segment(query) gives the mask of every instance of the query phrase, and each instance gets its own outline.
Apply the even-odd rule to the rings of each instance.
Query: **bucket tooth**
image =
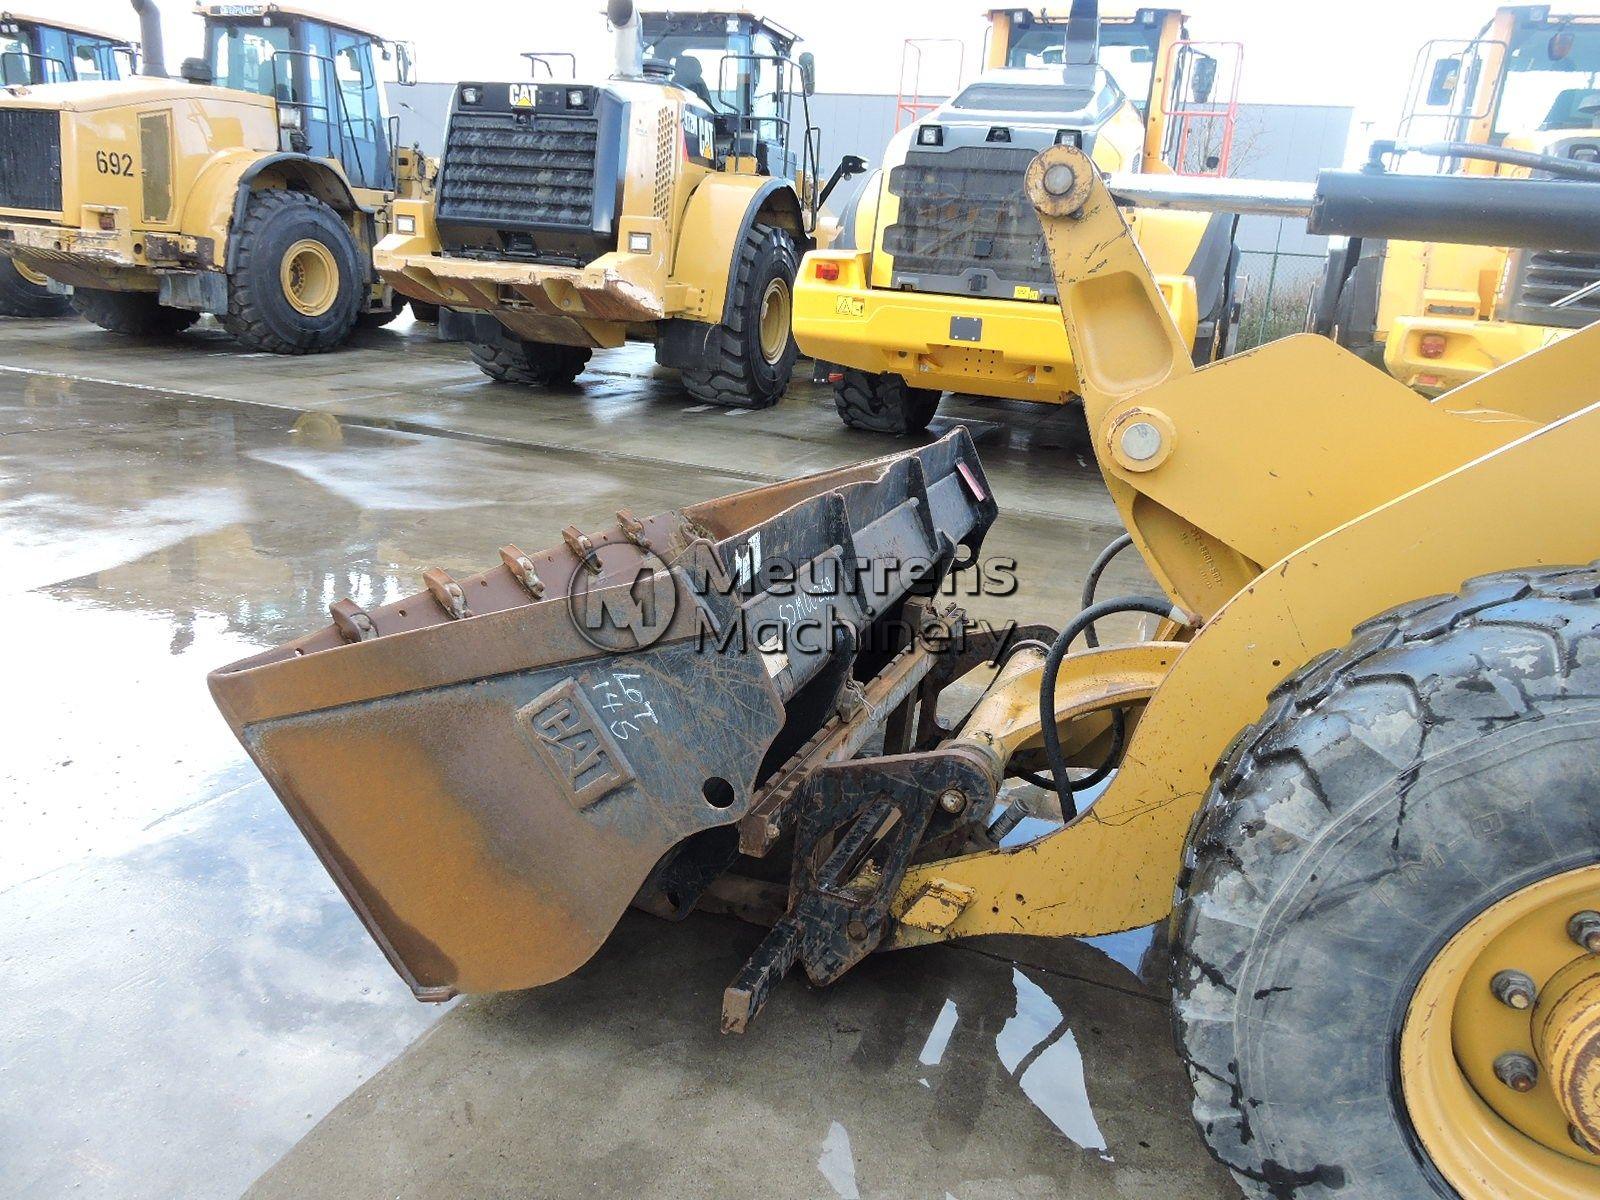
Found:
[[[543,598],[545,591],[545,585],[538,575],[531,559],[512,543],[500,548],[499,553],[503,564],[517,581],[522,585],[532,599],[536,601]]]
[[[462,588],[443,568],[432,568],[424,573],[423,580],[436,603],[452,619],[462,619],[472,615]]]
[[[354,643],[368,640],[378,636],[378,632],[370,615],[350,598],[344,598],[330,606],[330,616],[344,641]]]

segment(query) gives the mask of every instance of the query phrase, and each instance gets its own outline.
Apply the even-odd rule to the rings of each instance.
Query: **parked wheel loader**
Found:
[[[894,136],[882,165],[843,216],[843,233],[831,247],[808,255],[796,285],[795,336],[802,351],[830,364],[837,413],[852,428],[910,435],[926,429],[946,391],[1059,405],[1078,396],[1078,377],[1063,329],[1041,228],[1019,185],[1032,156],[1052,143],[1080,145],[1107,171],[1212,174],[1226,172],[1234,112],[1231,96],[1218,93],[1219,57],[1189,38],[1186,17],[1176,9],[1140,8],[1133,16],[1100,19],[1097,2],[1077,0],[1069,13],[1012,9],[990,11],[986,73]],[[1239,261],[1235,217],[1226,213],[1135,211],[1130,219],[1198,362],[1224,355],[1232,343]]]
[[[1357,239],[1333,246],[1308,317],[1308,330],[1329,336],[1389,370],[1399,380],[1432,395],[1475,378],[1600,319],[1600,256],[1544,247],[1514,249],[1423,241]],[[1430,41],[1420,53],[1396,140],[1374,146],[1378,161],[1408,156],[1444,174],[1600,180],[1600,15],[1554,15],[1548,5],[1502,6],[1474,39]]]
[[[136,46],[115,35],[68,22],[6,10],[0,11],[0,88],[25,87],[40,83],[115,80],[132,73],[136,63]],[[71,309],[66,297],[50,292],[47,278],[10,258],[0,257],[0,316],[44,318],[66,315]],[[0,139],[9,133],[0,126]]]
[[[1157,176],[1107,181],[1086,150],[1064,143],[1042,149],[1026,172],[1099,466],[1127,530],[1090,569],[1081,608],[1058,625],[986,626],[947,585],[981,574],[997,502],[965,428],[907,452],[639,519],[630,511],[533,554],[508,543],[493,568],[463,578],[430,569],[419,593],[369,610],[341,600],[328,627],[212,673],[217,705],[397,971],[422,1000],[549,983],[586,962],[630,904],[676,919],[697,907],[771,911],[772,929],[724,993],[722,1027],[743,1033],[788,971],[832,984],[870,953],[983,935],[1088,936],[1159,924],[1168,931],[1174,1028],[1202,1138],[1251,1198],[1576,1200],[1600,1195],[1600,497],[1591,464],[1600,445],[1600,327],[1591,327],[1430,401],[1326,338],[1305,334],[1200,367],[1121,204],[1173,204]],[[1468,241],[1600,251],[1600,209],[1573,206],[1563,181],[1326,172],[1304,201],[1313,233],[1416,238],[1442,226]],[[1133,549],[1156,582],[1148,592],[1107,598],[1097,588],[1109,556]],[[1013,845],[1004,833],[1049,804],[1054,831]],[[1113,639],[1106,622],[1144,616],[1143,635]]]
[[[0,257],[70,288],[72,308],[105,329],[128,335],[173,335],[210,312],[248,349],[283,354],[321,353],[341,345],[358,325],[386,324],[403,305],[370,266],[371,248],[388,227],[393,196],[426,192],[429,169],[419,153],[395,145],[396,128],[383,109],[379,63],[396,62],[402,80],[410,80],[410,49],[355,24],[291,4],[200,4],[206,54],[184,61],[181,80],[165,77],[158,14],[151,0],[138,0],[144,47],[143,75],[138,78],[7,87],[0,99]]]
[[[617,47],[616,73],[604,81],[463,82],[453,98],[436,197],[399,203],[395,231],[377,247],[376,266],[400,293],[444,308],[441,336],[467,341],[476,365],[497,382],[568,385],[582,372],[594,349],[621,346],[628,338],[654,341],[658,363],[681,370],[684,386],[697,400],[754,409],[775,404],[787,388],[797,353],[790,332],[793,282],[800,255],[809,245],[824,190],[817,185],[819,136],[808,115],[813,72],[810,56],[790,57],[798,37],[774,23],[743,11],[635,12],[632,4],[618,0],[607,8]]]

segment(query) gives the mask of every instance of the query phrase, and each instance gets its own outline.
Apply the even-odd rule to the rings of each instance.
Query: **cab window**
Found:
[[[25,85],[34,83],[35,63],[30,45],[21,34],[0,34],[0,83],[7,85]]]
[[[1552,23],[1526,24],[1512,37],[1495,124],[1496,133],[1502,135],[1540,131],[1600,128],[1600,24]]]
[[[244,26],[233,24],[213,25],[210,32],[209,60],[216,84],[223,87],[264,95],[277,95],[281,99],[290,99],[288,91],[291,85],[290,72],[281,68],[275,72],[272,63],[275,54],[292,50],[291,31],[285,26]]]
[[[749,55],[752,51],[750,39],[743,35],[720,37],[709,35],[671,35],[660,37],[646,45],[645,58],[667,62],[672,68],[671,80],[695,96],[716,114],[742,113],[746,111],[746,83],[750,64],[746,62],[729,63],[724,72],[724,60],[729,56]]]
[[[108,44],[101,40],[74,36],[69,39],[70,55],[70,70],[74,79],[80,81],[91,80],[95,81],[116,77],[111,63]]]

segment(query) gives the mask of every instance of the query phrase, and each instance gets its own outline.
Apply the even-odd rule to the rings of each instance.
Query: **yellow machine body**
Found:
[[[986,75],[959,97],[899,132],[846,219],[846,234],[834,248],[814,251],[802,266],[795,294],[795,334],[802,351],[820,360],[875,374],[899,375],[910,387],[1056,404],[1066,403],[1079,392],[1079,380],[1058,307],[1040,286],[1003,281],[994,291],[961,294],[957,285],[924,286],[897,270],[894,242],[903,202],[891,182],[917,152],[923,127],[938,127],[946,138],[965,125],[993,141],[991,127],[1004,124],[1010,140],[1004,147],[974,146],[969,150],[1008,150],[1029,140],[1030,125],[1043,145],[1050,144],[1064,118],[1020,111],[1004,115],[969,107],[969,99],[983,87],[1017,89],[1030,74],[1037,86],[1052,86],[1058,73],[1047,68],[1017,69],[1015,63],[1036,61],[1020,39],[1029,31],[1066,28],[1067,13],[997,10],[991,13]],[[1147,94],[1130,97],[1117,87],[1113,108],[1085,138],[1093,160],[1105,172],[1172,173],[1181,154],[1171,114],[1188,79],[1183,67],[1192,50],[1181,11],[1144,9],[1136,18],[1106,18],[1100,22],[1100,41],[1119,45],[1143,35],[1150,68]],[[1173,319],[1187,343],[1194,345],[1203,317],[1190,269],[1212,222],[1208,214],[1134,209],[1129,219]],[[1025,156],[1016,151],[1019,178]]]
[[[1431,395],[1455,387],[1563,338],[1600,315],[1600,297],[1561,311],[1550,302],[1600,279],[1592,256],[1452,244],[1390,241],[1383,250],[1372,327],[1373,357],[1401,382]],[[1600,17],[1557,15],[1523,6],[1506,6],[1472,42],[1441,42],[1438,56],[1420,61],[1413,106],[1402,126],[1402,139],[1450,140],[1561,157],[1585,158],[1600,146],[1600,115],[1579,113],[1569,97],[1600,67]],[[1449,171],[1475,175],[1529,176],[1530,168],[1464,158],[1447,161]],[[1430,67],[1446,79],[1454,68],[1460,77],[1437,94],[1443,103],[1430,107],[1424,92]],[[1548,57],[1566,45],[1565,61]],[[1568,89],[1563,74],[1577,82]]]
[[[1600,555],[1600,500],[1581,465],[1600,451],[1600,408],[1592,384],[1600,365],[1600,330],[1590,328],[1430,402],[1326,339],[1301,335],[1198,369],[1127,224],[1084,154],[1065,146],[1047,152],[1030,175],[1029,192],[1041,205],[1069,339],[1086,370],[1082,390],[1093,446],[1113,499],[1145,562],[1191,626],[1176,654],[1162,641],[1156,657],[1168,659],[1131,736],[1122,768],[1087,813],[1028,846],[924,863],[910,869],[897,900],[899,945],[984,934],[1087,935],[1114,932],[1160,920],[1171,908],[1188,829],[1230,740],[1260,716],[1272,688],[1314,657],[1347,642],[1356,624],[1391,606],[1456,589],[1467,577],[1530,565],[1587,562]],[[1104,663],[1152,662],[1150,644],[1073,653],[1063,663],[1056,712],[1065,729],[1120,702],[1103,684]],[[1043,190],[1043,170],[1064,165],[1078,182],[1077,193],[1062,199]],[[1013,682],[1023,696],[1037,696],[1038,671]],[[930,895],[957,898],[938,907],[918,903]]]
[[[723,80],[704,80],[720,93],[717,107],[667,77],[618,73],[600,84],[542,80],[532,84],[468,83],[458,88],[449,119],[453,128],[486,110],[510,110],[524,120],[559,123],[561,98],[574,86],[593,105],[584,112],[602,125],[617,111],[620,164],[613,179],[590,184],[612,168],[592,156],[582,169],[585,179],[533,180],[519,201],[541,205],[556,186],[616,192],[619,199],[603,237],[586,220],[602,221],[598,207],[577,218],[568,208],[553,222],[509,205],[501,210],[506,238],[531,237],[538,246],[507,253],[494,238],[469,249],[451,232],[470,225],[480,233],[491,223],[466,221],[451,206],[452,150],[448,133],[439,194],[397,204],[397,227],[376,249],[375,266],[397,292],[465,314],[486,314],[512,337],[537,343],[589,348],[615,347],[630,339],[658,340],[662,321],[683,320],[709,329],[726,319],[734,264],[746,233],[755,223],[785,230],[801,248],[815,245],[816,135],[809,127],[789,171],[774,164],[789,155],[788,126],[775,115],[763,117],[756,67],[777,79],[779,92],[803,69],[787,56],[796,36],[745,10],[632,13],[628,20],[678,62],[725,54]],[[578,249],[547,252],[540,238],[583,235]],[[739,117],[720,106],[738,96],[751,112]],[[540,150],[507,150],[535,162]],[[804,100],[797,92],[786,100],[800,113]],[[466,143],[454,153],[464,160],[472,151]]]
[[[423,195],[429,187],[429,165],[417,151],[390,147],[394,189],[360,186],[340,160],[293,149],[283,121],[284,104],[270,94],[140,75],[126,80],[0,89],[0,111],[28,124],[33,140],[14,139],[1,149],[0,178],[44,170],[47,158],[59,158],[59,189],[42,204],[17,203],[18,184],[0,188],[0,252],[20,267],[72,286],[115,291],[162,292],[162,302],[210,311],[229,267],[230,231],[250,192],[283,187],[310,193],[339,212],[365,259],[389,225],[394,195]],[[282,5],[216,5],[200,8],[210,38],[219,22],[235,25],[301,16],[346,31],[349,22]],[[393,296],[374,272],[366,308],[385,309]]]

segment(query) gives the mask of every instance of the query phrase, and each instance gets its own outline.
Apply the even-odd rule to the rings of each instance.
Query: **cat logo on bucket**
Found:
[[[537,92],[536,85],[514,83],[509,85],[509,93],[508,97],[510,106],[514,108],[534,108]]]

